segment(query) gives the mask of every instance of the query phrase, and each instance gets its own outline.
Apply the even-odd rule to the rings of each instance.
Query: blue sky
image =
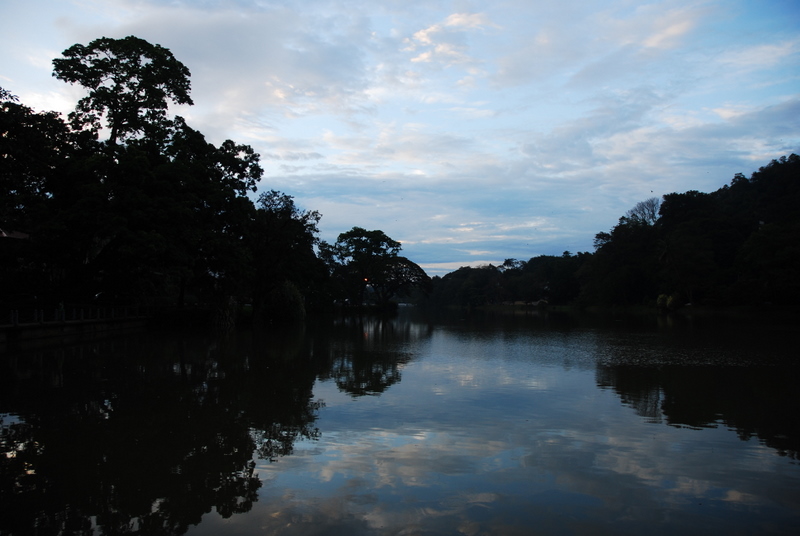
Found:
[[[403,244],[403,253],[434,275],[459,268],[566,251],[591,251],[594,234],[610,229],[638,201],[672,192],[717,190],[739,172],[748,175],[774,158],[800,151],[800,6],[797,1],[737,1],[515,0],[475,1],[397,0],[305,1],[6,0],[0,8],[0,84],[36,110],[70,111],[83,92],[52,78],[52,60],[70,45],[100,38],[134,35],[169,48],[191,71],[194,106],[173,109],[216,144],[228,139],[252,145],[261,155],[265,174],[259,190],[277,189],[293,196],[300,207],[321,212],[321,238],[329,241],[354,226],[382,230]]]

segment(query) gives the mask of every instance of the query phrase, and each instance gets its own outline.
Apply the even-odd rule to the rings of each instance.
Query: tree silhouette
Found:
[[[64,57],[53,60],[55,77],[66,82],[79,84],[89,90],[89,94],[80,100],[70,118],[76,128],[87,128],[98,131],[105,116],[105,126],[110,130],[109,145],[115,146],[117,141],[142,133],[150,137],[156,137],[165,124],[169,99],[178,104],[193,104],[190,95],[189,69],[176,59],[169,50],[134,36],[129,36],[123,39],[101,38],[93,41],[86,45],[76,44],[62,52]]]

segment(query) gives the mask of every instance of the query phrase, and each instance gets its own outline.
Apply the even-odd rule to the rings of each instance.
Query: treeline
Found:
[[[475,307],[501,303],[601,305],[657,305],[674,308],[686,304],[795,304],[800,296],[800,157],[794,154],[771,162],[748,178],[738,173],[729,184],[710,194],[693,191],[674,193],[637,203],[610,231],[596,234],[594,252],[506,260],[502,265],[460,269],[432,281],[414,261],[400,255],[400,244],[380,231],[354,227],[331,244],[318,240],[319,212],[299,208],[291,196],[272,190],[254,195],[264,172],[252,147],[227,140],[217,147],[180,117],[168,117],[169,103],[191,105],[189,70],[167,49],[132,36],[122,39],[100,38],[86,45],[74,45],[53,61],[54,77],[87,90],[66,119],[54,112],[36,112],[0,87],[0,315],[7,309],[64,307],[71,304],[164,305],[184,310],[201,303],[219,324],[230,325],[243,304],[252,304],[254,316],[268,320],[298,320],[311,310],[368,304],[387,308],[393,301],[414,299],[441,306]]]
[[[644,305],[677,308],[689,303],[700,305],[796,305],[800,299],[800,156],[794,154],[773,161],[747,177],[737,173],[730,183],[711,193],[691,192],[666,194],[662,199],[652,198],[637,204],[608,232],[600,232],[594,238],[594,253],[565,253],[561,256],[538,256],[526,261],[508,259],[500,266],[464,267],[433,281],[432,303],[466,307],[505,303],[544,303],[564,305]]]
[[[400,245],[382,233],[355,227],[331,245],[318,239],[319,212],[299,209],[290,195],[271,190],[251,199],[264,172],[252,147],[227,140],[217,147],[180,117],[167,116],[168,103],[191,105],[189,71],[167,49],[132,36],[122,39],[100,38],[87,45],[74,45],[53,61],[55,78],[84,87],[86,93],[66,120],[54,112],[36,112],[0,87],[0,309],[101,303],[187,306],[200,303],[213,310],[216,322],[231,324],[242,303],[251,303],[256,316],[276,320],[293,320],[304,316],[308,309],[325,308],[335,302],[383,304],[412,286],[427,284],[427,275],[412,262],[399,255]]]

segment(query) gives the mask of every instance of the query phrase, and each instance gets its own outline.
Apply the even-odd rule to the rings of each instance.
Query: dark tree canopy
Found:
[[[674,303],[796,303],[800,298],[800,180],[800,158],[796,154],[771,161],[748,178],[737,173],[730,184],[710,194],[692,190],[643,200],[626,213],[612,229],[594,235],[595,253],[540,255],[525,262],[507,258],[500,266],[464,267],[432,282],[418,264],[400,255],[401,244],[381,231],[354,227],[329,244],[318,240],[320,213],[298,209],[292,197],[272,189],[251,200],[263,173],[259,156],[251,147],[228,140],[215,146],[179,116],[168,117],[169,104],[191,104],[189,70],[165,48],[132,36],[119,39],[105,37],[69,48],[53,62],[55,77],[88,90],[66,122],[56,112],[34,112],[7,90],[0,89],[0,279],[29,296],[50,296],[50,302],[83,301],[104,294],[126,302],[171,304],[204,303],[229,315],[234,303],[250,303],[269,320],[303,318],[307,307],[340,302],[383,306],[421,291],[442,304],[469,307],[506,303],[645,305],[667,298]]]
[[[654,225],[659,217],[660,199],[653,197],[638,203],[626,213],[626,217],[630,220],[650,225]]]
[[[105,125],[110,131],[109,144],[114,146],[118,140],[142,134],[153,135],[153,128],[164,124],[169,100],[179,104],[193,104],[189,94],[190,90],[189,69],[176,59],[168,49],[133,36],[120,39],[103,37],[86,45],[76,44],[63,52],[63,58],[53,59],[54,77],[72,84],[76,83],[89,90],[89,94],[80,100],[70,118],[77,128],[89,128],[96,131],[102,126],[102,117],[106,118]]]
[[[379,230],[368,230],[354,226],[351,230],[339,235],[334,246],[323,242],[320,246],[320,254],[327,264],[332,275],[339,283],[346,298],[353,303],[364,303],[368,292],[372,292],[377,305],[384,306],[394,297],[411,288],[428,286],[429,278],[421,268],[407,258],[398,256],[402,245]]]
[[[10,231],[28,231],[43,206],[56,170],[65,162],[72,144],[72,140],[67,126],[56,112],[36,113],[30,108],[19,103],[17,97],[0,87],[0,228]]]
[[[254,313],[260,318],[276,321],[286,321],[301,318],[305,315],[306,306],[319,306],[321,280],[326,275],[322,261],[315,256],[314,247],[318,242],[318,226],[321,216],[317,211],[304,211],[297,207],[292,196],[273,190],[261,194],[258,199],[256,213],[250,227],[249,240],[254,267],[252,294]]]
[[[269,321],[303,319],[307,307],[322,308],[333,302],[335,294],[362,297],[368,284],[372,301],[384,303],[428,282],[423,269],[399,254],[401,244],[380,232],[356,227],[340,236],[335,246],[318,243],[320,213],[298,209],[292,197],[272,189],[258,196],[256,204],[251,197],[263,175],[259,155],[249,146],[226,140],[217,147],[179,116],[167,117],[170,104],[191,104],[189,70],[164,47],[133,36],[119,39],[105,37],[70,47],[53,62],[55,78],[87,89],[66,123],[56,112],[37,113],[22,104],[12,93],[0,87],[0,227],[3,231],[0,255],[0,276],[20,291],[21,299],[0,297],[3,306],[35,308],[63,303],[85,303],[102,298],[105,303],[185,306],[198,303],[215,312],[220,325],[232,325],[238,304],[253,303],[253,310]]]
[[[387,236],[383,231],[377,230],[369,231],[360,227],[353,227],[352,229],[338,236],[336,244],[336,254],[340,263],[347,265],[355,263],[366,268],[372,262],[380,258],[396,256],[401,249],[401,244]]]

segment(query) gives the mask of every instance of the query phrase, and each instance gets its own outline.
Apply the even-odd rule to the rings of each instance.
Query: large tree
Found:
[[[328,265],[334,278],[339,282],[347,299],[354,303],[364,304],[367,290],[371,290],[377,305],[384,306],[394,297],[414,287],[426,287],[429,283],[429,278],[419,266],[399,254],[402,245],[379,230],[368,230],[354,226],[351,230],[339,235],[334,245],[323,243],[320,248],[321,255]]]
[[[165,123],[169,100],[177,104],[194,104],[189,96],[190,86],[190,72],[168,49],[133,36],[129,36],[122,39],[104,37],[93,41],[87,45],[77,44],[65,50],[62,58],[53,59],[55,77],[66,82],[79,84],[89,90],[88,95],[80,100],[70,118],[76,128],[100,129],[105,116],[105,125],[110,131],[108,141],[110,146],[115,146],[117,141],[142,134],[153,138]]]
[[[61,222],[54,231],[81,229],[74,237],[68,233],[64,242],[84,240],[77,248],[85,285],[115,295],[121,289],[143,296],[175,296],[180,305],[190,290],[219,304],[230,303],[229,296],[246,293],[245,283],[251,280],[252,264],[245,237],[255,209],[248,196],[262,175],[258,154],[250,147],[227,140],[216,147],[179,117],[167,118],[168,103],[191,104],[189,70],[165,48],[132,36],[122,39],[100,38],[86,45],[73,45],[54,61],[54,75],[61,80],[82,85],[89,91],[70,116],[73,127],[97,134],[103,126],[109,132],[105,150],[98,150],[71,180],[73,194],[66,189],[54,201],[54,219]],[[61,202],[74,198],[73,204]]]

